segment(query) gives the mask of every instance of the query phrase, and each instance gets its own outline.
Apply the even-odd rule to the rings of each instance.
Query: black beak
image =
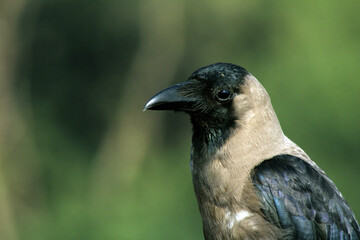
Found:
[[[174,85],[161,91],[154,96],[149,100],[145,106],[143,111],[148,110],[166,110],[187,111],[191,111],[196,100],[194,97],[189,96],[185,96],[184,91],[189,85],[189,81]]]

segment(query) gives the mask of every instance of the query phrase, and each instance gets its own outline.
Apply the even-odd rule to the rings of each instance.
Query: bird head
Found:
[[[267,94],[255,94],[259,91],[254,91],[254,89],[262,89],[266,92],[253,76],[245,69],[237,65],[226,63],[218,63],[203,67],[193,72],[187,81],[172,86],[161,91],[150,99],[143,110],[170,110],[186,112],[190,115],[193,124],[206,129],[213,128],[217,129],[224,128],[228,128],[235,124],[235,122],[245,116],[249,109],[257,102],[262,100],[253,101],[255,97],[267,96]]]
[[[184,112],[190,115],[191,121],[193,125],[193,147],[203,154],[211,155],[223,146],[231,136],[235,134],[245,126],[247,132],[253,132],[248,140],[257,139],[256,133],[262,128],[267,129],[278,129],[281,135],[281,130],[275,113],[272,107],[269,96],[264,88],[257,79],[250,74],[247,70],[237,65],[226,63],[216,63],[199,69],[192,73],[187,81],[172,86],[161,91],[151,98],[145,106],[144,110],[171,110]],[[272,126],[265,128],[270,125],[276,125],[276,127]]]

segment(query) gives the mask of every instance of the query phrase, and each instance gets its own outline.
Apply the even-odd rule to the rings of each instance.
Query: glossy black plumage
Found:
[[[299,158],[289,155],[280,155],[264,161],[253,170],[252,175],[252,180],[263,205],[263,212],[267,219],[280,228],[286,229],[289,239],[336,239],[351,240],[360,239],[360,230],[354,216],[347,203],[341,196],[335,185],[325,176],[308,163]]]

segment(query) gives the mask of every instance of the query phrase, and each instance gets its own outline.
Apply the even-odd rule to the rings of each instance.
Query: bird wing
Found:
[[[308,163],[297,157],[290,155],[280,155],[264,161],[253,169],[251,177],[254,185],[263,207],[262,211],[266,219],[280,228],[284,229],[289,239],[294,239],[360,239],[360,229],[353,213],[344,199],[332,181]]]

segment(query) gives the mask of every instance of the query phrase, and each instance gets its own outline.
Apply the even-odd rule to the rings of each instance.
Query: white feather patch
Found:
[[[254,215],[245,210],[242,210],[238,212],[235,214],[230,213],[232,212],[227,212],[225,215],[225,220],[226,218],[228,228],[233,228],[234,224],[238,222],[240,222],[246,218],[251,216]]]

